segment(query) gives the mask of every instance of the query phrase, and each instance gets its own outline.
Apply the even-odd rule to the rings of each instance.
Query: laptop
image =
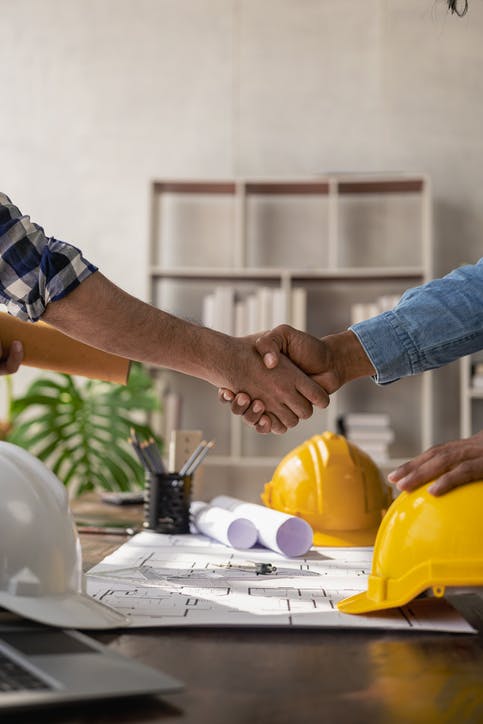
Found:
[[[180,691],[183,687],[181,682],[157,670],[114,652],[88,636],[73,630],[52,628],[17,619],[10,623],[0,623],[0,716],[9,711],[27,710],[42,707],[115,698],[165,694]]]

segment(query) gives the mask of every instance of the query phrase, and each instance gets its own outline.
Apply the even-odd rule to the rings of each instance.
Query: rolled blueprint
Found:
[[[242,549],[251,548],[257,541],[258,533],[254,524],[248,519],[235,514],[223,508],[198,501],[193,501],[190,506],[190,514],[193,525],[199,532],[229,546]]]
[[[245,517],[253,523],[258,530],[258,537],[261,544],[288,557],[303,555],[310,549],[313,539],[313,532],[311,526],[303,519],[270,509],[260,505],[248,503],[238,499],[223,495],[216,497],[211,501],[211,505],[220,507],[230,511],[236,515]]]
[[[14,340],[22,341],[24,352],[23,365],[122,384],[126,384],[129,374],[130,362],[126,359],[103,351],[69,337],[56,329],[42,322],[33,323],[20,320],[0,311],[0,338],[3,348],[7,349]]]

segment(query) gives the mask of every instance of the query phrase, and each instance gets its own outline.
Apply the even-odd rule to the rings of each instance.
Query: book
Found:
[[[346,426],[357,426],[361,427],[365,426],[374,427],[385,427],[390,426],[390,417],[388,413],[356,413],[351,412],[343,414],[343,419]]]
[[[235,336],[239,337],[247,335],[247,309],[246,300],[240,299],[235,301],[234,318]]]
[[[371,429],[366,427],[364,428],[356,428],[356,429],[346,426],[346,436],[355,442],[379,442],[388,443],[393,442],[395,437],[394,432],[391,428]]]
[[[217,286],[214,293],[215,298],[214,305],[215,318],[214,323],[214,328],[219,331],[228,335],[232,335],[234,331],[234,301],[235,297],[234,288],[230,286]]]
[[[306,331],[307,325],[307,293],[305,288],[297,287],[292,290],[291,307],[291,323],[293,327],[302,331]]]
[[[262,331],[259,326],[258,303],[257,296],[254,294],[250,294],[246,299],[246,313],[247,325],[246,334],[251,334]]]
[[[204,296],[202,303],[202,322],[203,326],[213,329],[215,324],[215,296],[214,292]]]
[[[257,289],[258,317],[258,330],[263,331],[270,330],[273,326],[272,322],[273,318],[273,297],[272,288],[262,286]]]
[[[275,327],[279,325],[289,323],[288,295],[285,289],[281,287],[277,287],[272,292],[272,315],[271,328]]]

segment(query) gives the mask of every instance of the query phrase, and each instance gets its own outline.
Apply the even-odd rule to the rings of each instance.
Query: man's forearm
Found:
[[[338,377],[337,384],[337,389],[347,383],[360,377],[373,376],[376,371],[370,359],[361,343],[355,334],[351,331],[345,331],[324,337],[320,340],[326,344],[330,352],[333,362],[333,369],[336,369]]]
[[[286,359],[273,371],[267,370],[255,349],[253,338],[235,338],[175,317],[133,297],[117,287],[97,271],[65,297],[48,305],[42,319],[70,336],[106,351],[141,362],[167,368],[197,377],[219,387],[247,391],[252,397],[263,400],[267,410],[286,428],[291,427],[312,414],[312,405],[324,407],[328,404],[327,394],[318,384]]]
[[[172,369],[198,377],[214,384],[218,384],[218,376],[215,363],[223,348],[223,335],[175,317],[139,300],[120,289],[97,271],[67,296],[48,305],[42,319],[68,335],[96,347],[130,359]]]

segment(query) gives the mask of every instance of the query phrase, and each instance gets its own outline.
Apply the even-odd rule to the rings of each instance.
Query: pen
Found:
[[[77,528],[79,533],[95,534],[114,535],[123,535],[132,536],[139,531],[135,528],[130,527],[124,528],[108,526],[86,526],[77,524]]]

